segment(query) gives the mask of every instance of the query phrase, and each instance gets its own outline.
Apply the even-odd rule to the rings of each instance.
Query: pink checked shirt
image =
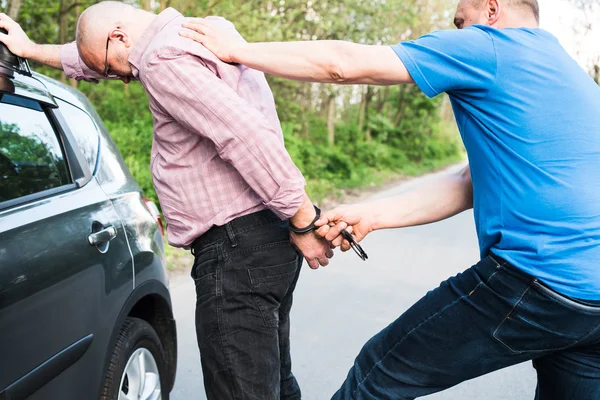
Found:
[[[285,149],[281,130],[272,94],[263,74],[243,66],[223,63],[202,45],[177,35],[186,18],[170,7],[159,14],[132,49],[129,59],[135,78],[139,79],[149,96],[151,111],[154,117],[154,133],[150,167],[154,184],[168,227],[168,242],[174,246],[186,247],[213,226],[220,226],[240,216],[269,208],[283,219],[288,219],[296,213],[303,200],[305,181]],[[94,80],[102,77],[88,68],[80,59],[75,43],[64,45],[61,51],[61,62],[67,75],[79,79]],[[228,21],[217,19],[234,29]]]

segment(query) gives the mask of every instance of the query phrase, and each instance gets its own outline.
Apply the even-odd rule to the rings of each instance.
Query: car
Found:
[[[177,353],[176,326],[173,316],[166,266],[162,222],[157,206],[143,195],[97,113],[82,93],[43,75],[32,73],[26,60],[19,59],[0,45],[0,399],[64,400],[123,399],[168,399],[175,380]]]

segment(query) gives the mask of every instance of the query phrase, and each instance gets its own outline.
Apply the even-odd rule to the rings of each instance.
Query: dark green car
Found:
[[[167,399],[175,381],[176,357],[176,330],[168,287],[160,215],[155,205],[146,199],[129,172],[102,122],[86,98],[79,92],[39,74],[30,74],[27,63],[9,54],[4,47],[0,53],[0,400],[32,399],[49,400],[138,399]]]

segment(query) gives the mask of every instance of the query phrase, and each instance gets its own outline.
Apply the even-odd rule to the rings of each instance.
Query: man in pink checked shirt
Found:
[[[310,228],[317,219],[317,211],[304,191],[305,181],[286,151],[272,94],[262,73],[242,66],[223,63],[201,45],[178,35],[186,19],[172,7],[157,15],[117,2],[103,2],[89,8],[80,17],[77,30],[77,42],[59,46],[33,44],[15,21],[0,15],[0,26],[9,32],[0,38],[14,54],[66,71],[67,76],[88,80],[111,78],[140,81],[148,94],[154,119],[154,132],[151,163],[154,184],[168,225],[168,240],[172,245],[191,249],[196,259],[191,273],[197,289],[196,327],[208,399],[300,399],[300,389],[291,371],[289,336],[292,295],[302,263],[301,251],[311,268],[326,266],[333,253],[328,242],[318,238]],[[234,29],[228,21],[216,20]],[[289,232],[295,227],[299,233]]]

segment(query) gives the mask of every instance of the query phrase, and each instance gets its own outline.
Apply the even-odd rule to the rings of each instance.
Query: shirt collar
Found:
[[[128,60],[132,67],[132,72],[136,79],[138,77],[141,61],[144,54],[149,45],[154,38],[166,25],[174,19],[181,16],[179,12],[173,8],[167,8],[159,14],[144,32],[137,42],[133,46],[128,58]]]

